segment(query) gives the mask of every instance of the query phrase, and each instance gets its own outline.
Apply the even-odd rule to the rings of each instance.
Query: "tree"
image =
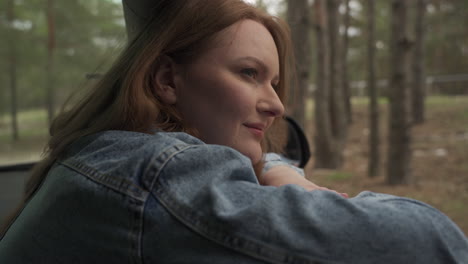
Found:
[[[310,60],[310,45],[309,30],[310,24],[308,0],[288,0],[287,19],[291,29],[291,35],[293,43],[293,47],[296,60],[297,80],[297,85],[293,86],[295,88],[296,92],[293,97],[290,104],[290,110],[292,110],[292,115],[299,124],[303,127],[305,127],[305,106],[307,97],[307,93],[309,85],[309,73],[311,65]]]
[[[54,4],[54,0],[47,0],[46,12],[47,24],[47,49],[46,72],[46,89],[47,93],[46,101],[48,117],[49,127],[51,123],[54,115],[55,102],[54,97],[54,69],[53,65],[55,48],[55,23]]]
[[[60,1],[45,0],[32,0],[24,1],[6,0],[0,2],[0,60],[0,132],[10,134],[13,141],[26,139],[21,137],[21,123],[17,116],[24,110],[33,110],[37,112],[46,109],[51,120],[54,110],[75,90],[78,97],[86,84],[86,74],[95,72],[97,67],[102,67],[98,72],[103,72],[118,54],[117,50],[125,44],[124,28],[121,3],[114,1],[91,0],[87,1],[64,0]],[[27,136],[43,140],[45,136],[47,123],[35,123],[35,133]]]
[[[315,144],[315,168],[332,168],[335,166],[334,155],[334,149],[335,147],[331,131],[329,104],[329,99],[330,95],[329,91],[330,69],[330,60],[328,48],[328,34],[327,11],[325,4],[325,0],[314,0],[314,7],[315,15],[314,15],[316,35],[317,68],[315,99],[315,135],[314,140]]]
[[[466,51],[466,43],[468,43],[468,34],[466,34],[466,28],[468,28],[467,9],[468,11],[468,1],[464,0],[439,0],[435,1],[429,1],[427,7],[427,12],[424,17],[425,25],[430,30],[430,34],[424,35],[424,56],[425,72],[429,75],[435,75],[459,73],[467,72],[468,66],[468,54]]]
[[[375,6],[374,4],[375,0],[367,0],[367,50],[368,48],[367,57],[367,68],[368,72],[367,81],[368,94],[370,103],[369,104],[369,148],[368,171],[368,176],[373,177],[377,176],[380,162],[379,143],[379,120],[378,97],[378,90],[376,85],[375,62]]]
[[[408,181],[410,174],[410,160],[411,156],[410,145],[410,128],[408,108],[408,76],[410,61],[409,53],[411,44],[408,38],[407,29],[407,0],[392,0],[391,5],[391,34],[390,41],[391,73],[389,97],[389,131],[387,163],[387,182],[390,184],[402,184]]]
[[[339,19],[339,6],[340,0],[326,0],[327,13],[328,31],[330,62],[330,74],[329,85],[328,87],[330,92],[329,101],[330,117],[331,131],[334,141],[333,163],[334,163],[332,168],[338,168],[342,165],[343,159],[342,152],[346,140],[347,132],[347,117],[342,80],[342,66],[343,62],[342,53],[342,45],[339,30],[340,26]]]
[[[344,33],[343,37],[342,56],[343,60],[342,64],[342,78],[343,92],[345,109],[347,121],[348,124],[352,124],[352,115],[351,98],[351,94],[348,75],[348,59],[347,61],[348,56],[349,38],[350,16],[350,0],[344,0],[345,7],[345,11],[343,19]]]
[[[9,52],[8,58],[9,72],[9,80],[10,92],[11,100],[10,98],[11,108],[11,116],[12,138],[16,142],[19,138],[18,119],[17,115],[18,111],[17,88],[17,69],[18,53],[16,49],[16,33],[13,25],[15,18],[15,12],[14,7],[15,3],[14,0],[9,0],[7,3],[7,11],[8,35],[7,39]]]
[[[425,118],[424,114],[425,110],[425,104],[424,106],[425,97],[426,91],[425,93],[424,54],[424,46],[425,26],[425,22],[426,0],[417,0],[415,9],[416,13],[415,20],[415,39],[413,52],[412,73],[413,80],[411,88],[412,95],[411,97],[412,105],[411,103],[412,122],[415,124],[419,124],[424,122]]]

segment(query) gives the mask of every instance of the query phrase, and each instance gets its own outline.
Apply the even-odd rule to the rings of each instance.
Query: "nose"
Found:
[[[271,85],[265,85],[264,89],[262,89],[262,92],[259,100],[257,104],[257,108],[260,113],[265,114],[269,116],[276,117],[282,116],[283,115],[285,110],[283,105],[278,95]]]

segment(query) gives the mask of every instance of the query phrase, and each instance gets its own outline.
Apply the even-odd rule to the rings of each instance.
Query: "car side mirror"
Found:
[[[299,168],[304,168],[311,156],[308,141],[304,133],[302,128],[300,126],[295,120],[288,116],[284,118],[287,124],[287,143],[284,152],[284,156],[289,159],[294,161]]]

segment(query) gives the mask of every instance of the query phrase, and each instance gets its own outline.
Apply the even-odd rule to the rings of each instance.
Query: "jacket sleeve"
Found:
[[[176,218],[192,231],[223,246],[249,255],[259,259],[269,260],[273,263],[462,263],[468,259],[468,242],[461,230],[447,217],[437,210],[421,202],[405,198],[368,192],[364,192],[354,198],[346,199],[332,192],[322,191],[309,192],[297,186],[289,185],[278,187],[260,186],[257,181],[249,159],[234,150],[226,147],[209,145],[199,145],[180,149],[168,158],[157,173],[156,181],[151,188],[152,195]]]
[[[277,166],[285,166],[290,168],[294,170],[299,174],[305,178],[305,174],[303,169],[298,167],[293,160],[290,160],[283,156],[275,153],[266,153],[264,156],[264,160],[265,162],[264,167],[261,173],[265,173],[272,168],[273,168]]]

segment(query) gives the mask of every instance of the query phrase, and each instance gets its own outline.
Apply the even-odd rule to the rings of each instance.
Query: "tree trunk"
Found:
[[[351,97],[351,93],[349,84],[348,71],[348,63],[347,59],[348,55],[349,37],[348,31],[350,26],[350,0],[345,0],[345,5],[344,22],[343,20],[344,28],[343,45],[342,49],[343,53],[342,58],[343,58],[342,69],[342,81],[344,97],[344,102],[347,121],[347,124],[352,124],[352,114]]]
[[[408,103],[407,82],[410,62],[409,55],[411,44],[407,36],[407,0],[393,0],[391,10],[391,36],[390,40],[391,64],[391,73],[389,97],[389,131],[387,171],[387,182],[390,184],[402,184],[408,182],[410,175],[410,161],[411,157],[410,144],[410,127],[408,109]]]
[[[370,132],[369,137],[369,148],[368,171],[368,176],[373,177],[377,176],[380,164],[379,141],[379,119],[378,96],[378,90],[376,85],[375,68],[375,50],[376,52],[375,43],[375,0],[367,0],[367,16],[368,20],[367,35],[367,47],[368,51],[367,58],[368,75],[367,84],[369,100],[369,128]]]
[[[327,0],[328,23],[329,29],[328,33],[330,52],[330,77],[329,81],[330,101],[329,107],[330,107],[331,120],[330,121],[333,138],[335,142],[335,146],[333,155],[334,167],[335,169],[341,167],[343,161],[343,157],[342,153],[347,133],[346,111],[345,110],[343,87],[342,82],[342,63],[341,40],[339,32],[339,6],[340,0]]]
[[[311,66],[310,61],[310,40],[309,36],[310,22],[309,14],[310,10],[307,0],[288,0],[288,12],[287,14],[288,22],[291,28],[291,34],[293,43],[293,47],[296,60],[297,82],[293,88],[296,92],[293,95],[290,101],[289,107],[295,120],[303,127],[305,127],[305,106],[308,95],[309,77],[309,71]]]
[[[47,0],[47,4],[46,11],[48,36],[47,39],[47,50],[46,73],[46,101],[48,117],[48,122],[50,126],[54,116],[55,106],[55,100],[54,95],[55,91],[54,86],[54,64],[55,38],[55,28],[54,5],[54,0]]]
[[[412,120],[414,124],[420,124],[424,122],[425,118],[425,102],[424,104],[425,99],[426,91],[425,93],[426,87],[424,69],[424,46],[425,26],[425,22],[426,0],[417,0],[416,5],[415,30],[415,44],[413,52],[413,65],[412,73],[413,71],[412,96],[411,95],[412,103]]]
[[[11,109],[10,107],[11,115],[12,138],[14,142],[15,141],[19,140],[18,117],[17,91],[17,53],[15,41],[16,37],[15,30],[13,27],[13,22],[15,18],[14,9],[14,0],[10,0],[7,4],[7,14],[8,28],[9,36],[7,37],[9,53],[8,55],[9,73],[9,78]]]
[[[334,142],[332,138],[330,121],[329,102],[330,59],[329,55],[328,42],[327,10],[325,4],[325,0],[315,0],[314,3],[316,38],[317,66],[316,88],[315,95],[315,135],[314,140],[315,144],[315,168],[331,168],[335,166],[334,155]]]

